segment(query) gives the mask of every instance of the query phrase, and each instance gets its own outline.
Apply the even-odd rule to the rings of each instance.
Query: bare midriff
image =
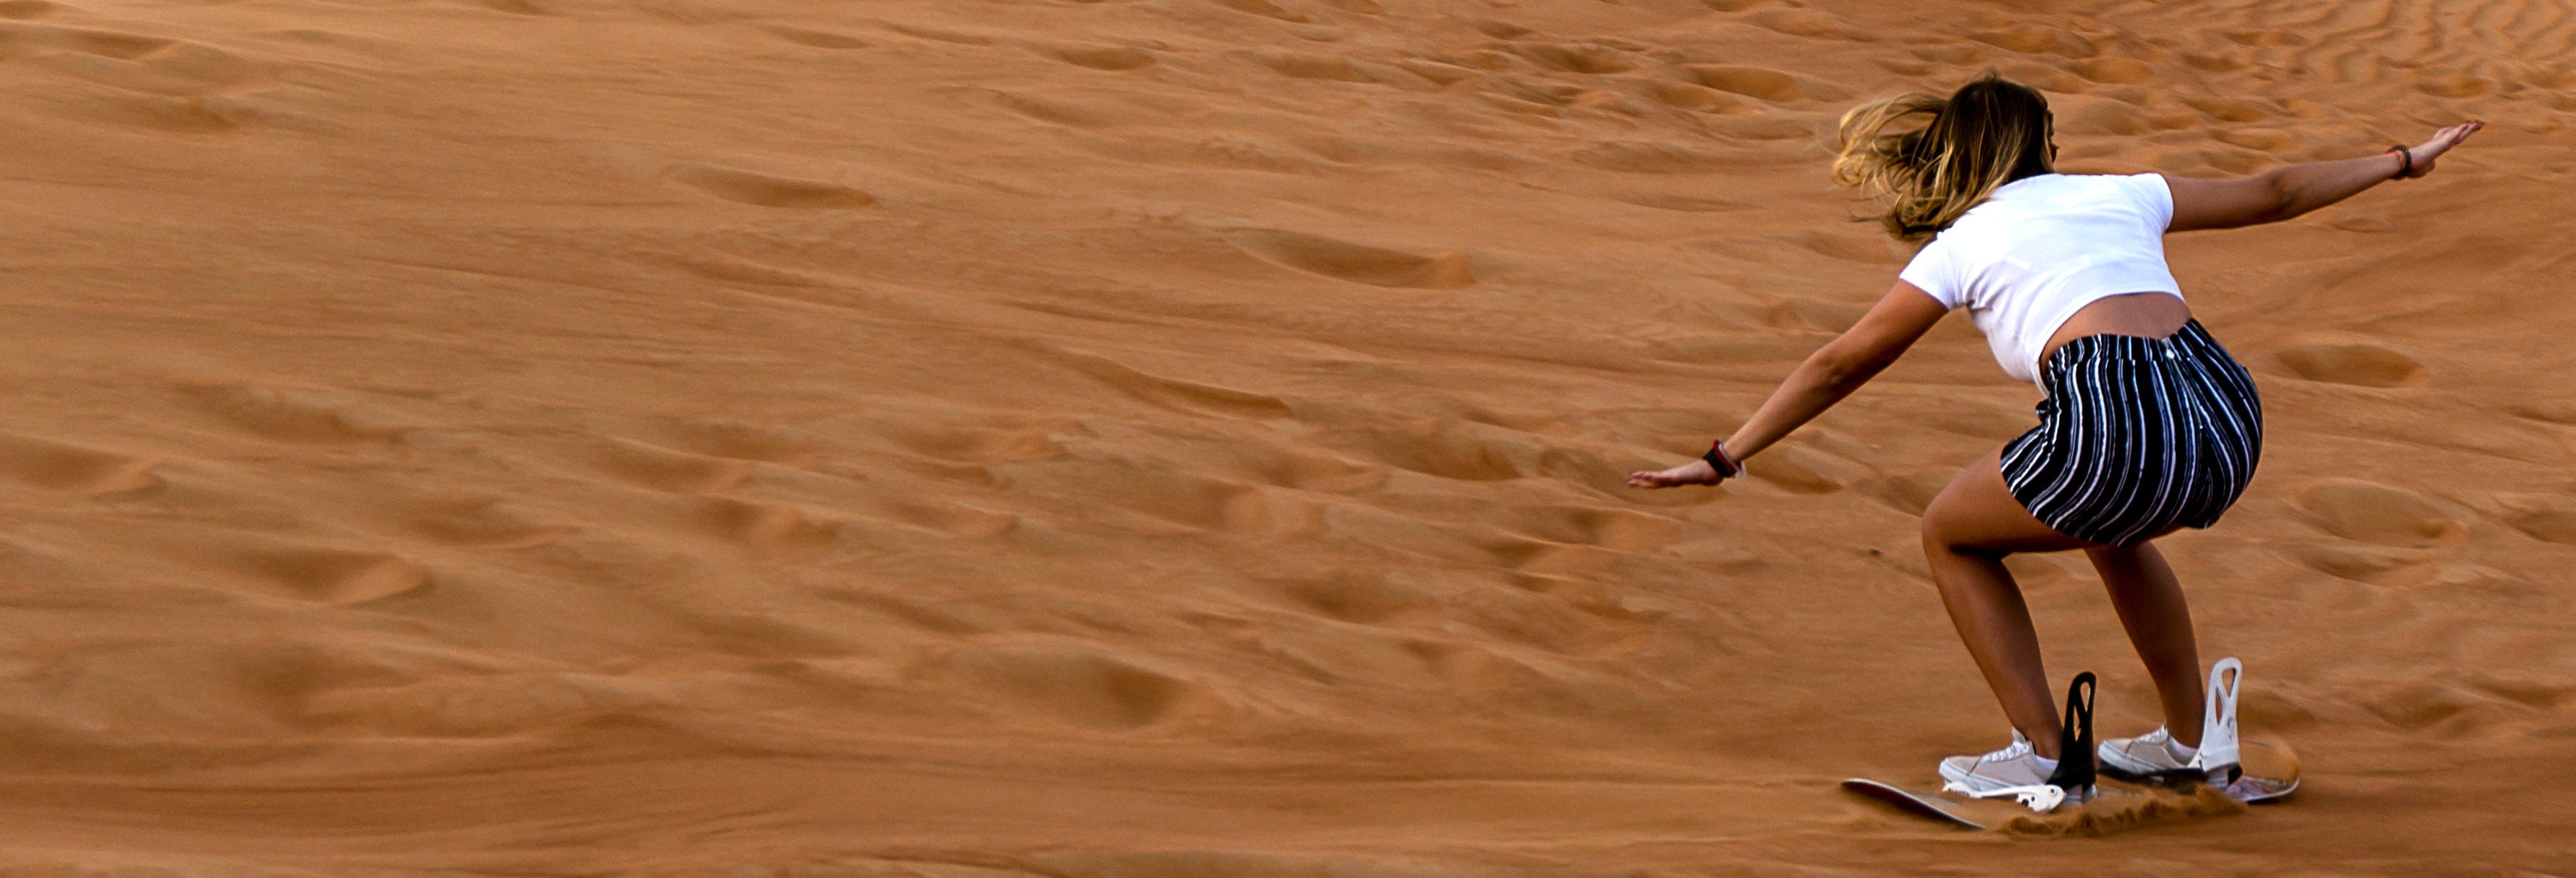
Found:
[[[2163,339],[2184,327],[2193,317],[2187,305],[2179,296],[2164,292],[2142,292],[2109,296],[2087,304],[2064,322],[2048,341],[2040,358],[2042,363],[2061,346],[2069,341],[2087,336],[2108,334]]]

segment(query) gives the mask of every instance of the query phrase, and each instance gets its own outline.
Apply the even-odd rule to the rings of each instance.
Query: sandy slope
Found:
[[[2505,873],[2576,868],[2576,597],[2571,197],[2576,13],[2556,2],[1799,3],[1794,0],[734,0],[0,0],[0,350],[0,864],[44,874],[349,874],[393,869],[934,878],[2045,873],[2141,875]],[[2249,725],[2300,747],[2312,784],[2297,805],[2078,842],[1960,837],[1836,794],[1842,775],[1926,776],[1935,757],[1994,745],[2004,730],[1923,578],[1914,514],[1952,470],[2028,425],[2036,391],[2001,378],[1964,318],[1726,490],[1638,494],[1618,474],[1692,452],[1888,285],[1903,257],[1824,184],[1821,133],[1856,98],[1952,83],[1988,64],[2050,91],[2072,170],[2217,174],[2368,151],[2469,114],[2497,123],[2441,171],[2286,226],[2171,242],[2199,316],[2259,372],[2273,426],[2262,477],[2220,529],[2170,539],[2214,655],[2247,659]],[[2103,671],[2106,732],[2151,722],[2146,685],[2080,560],[2019,560],[2058,674]]]

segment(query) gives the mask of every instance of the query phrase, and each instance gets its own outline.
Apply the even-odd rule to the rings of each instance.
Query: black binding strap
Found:
[[[2046,782],[2066,791],[2070,801],[2079,801],[2090,796],[2096,784],[2096,746],[2093,722],[2095,675],[2088,671],[2080,673],[2074,678],[2068,689],[2060,746],[2059,763]]]

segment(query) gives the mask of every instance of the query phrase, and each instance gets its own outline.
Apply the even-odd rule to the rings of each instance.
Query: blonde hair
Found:
[[[1946,98],[1917,93],[1866,103],[1845,113],[1839,122],[1838,153],[1831,176],[1838,187],[1863,189],[1889,203],[1886,212],[1876,217],[1890,235],[1908,242],[1925,241],[1947,227],[2006,182],[2053,172],[2049,139],[2053,122],[2041,93],[1987,71]]]

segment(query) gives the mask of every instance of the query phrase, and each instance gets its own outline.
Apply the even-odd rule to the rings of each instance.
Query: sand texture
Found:
[[[0,875],[109,876],[440,874],[1013,878],[1485,878],[1489,876],[2570,874],[2576,826],[2576,298],[2576,10],[2553,0],[2047,3],[1747,0],[0,0],[0,388]],[[2172,259],[2201,320],[2258,373],[2271,429],[2261,476],[2219,528],[2166,541],[2199,613],[2203,656],[2246,660],[2246,730],[2297,746],[2308,785],[2293,803],[2075,839],[1953,832],[1838,792],[1843,776],[1927,780],[1937,757],[2000,746],[2006,728],[1924,578],[1916,514],[1953,471],[2032,424],[2037,391],[2004,378],[1960,315],[1880,380],[1718,490],[1631,491],[1620,476],[1694,455],[1889,286],[1905,255],[1825,182],[1825,133],[1860,98],[1951,86],[1989,65],[2049,92],[2070,171],[2229,175],[2295,160],[2365,155],[2470,115],[2495,123],[2438,171],[2281,226],[2173,238]],[[2105,735],[2153,724],[2150,688],[2080,557],[2017,558],[2057,678],[2098,670]]]

